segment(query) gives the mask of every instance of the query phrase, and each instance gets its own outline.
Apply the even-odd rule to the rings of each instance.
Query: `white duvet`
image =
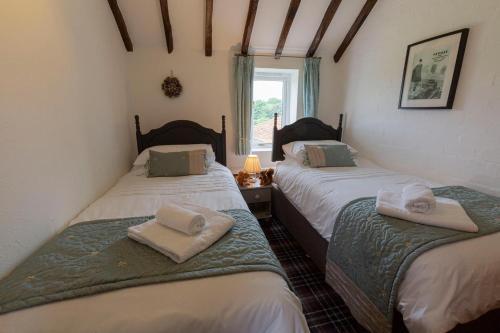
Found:
[[[254,333],[309,332],[303,313],[300,302],[290,290],[282,277],[272,272],[250,272],[237,274],[135,287],[35,307],[6,314],[0,316],[0,332],[36,332],[59,333],[74,332],[119,333],[135,332],[148,333],[183,332],[224,333],[243,332]],[[164,202],[188,202],[216,209],[248,209],[229,170],[215,162],[210,168],[208,175],[165,178],[146,178],[142,168],[135,168],[121,179],[110,191],[83,211],[71,224],[98,219],[153,215]]]
[[[398,309],[402,314],[406,325],[412,333],[431,333],[446,332],[458,324],[473,320],[490,310],[500,307],[500,233],[442,246],[427,252],[416,259],[408,270],[398,292]],[[315,169],[303,167],[296,163],[282,162],[278,164],[275,181],[286,196],[307,219],[320,235],[329,241],[337,215],[342,207],[356,198],[376,196],[378,189],[398,191],[405,185],[416,182],[422,182],[432,187],[441,186],[413,176],[409,176],[383,169],[366,160],[360,159],[357,167],[337,168],[323,168]]]

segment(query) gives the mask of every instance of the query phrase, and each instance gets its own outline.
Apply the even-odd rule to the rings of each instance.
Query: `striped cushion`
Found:
[[[147,165],[147,177],[168,177],[194,175],[207,174],[207,154],[206,150],[197,150],[177,152],[163,153],[150,150],[149,153],[149,159]]]
[[[356,165],[352,157],[351,153],[346,145],[305,145],[306,155],[306,163],[311,167],[317,168],[320,167],[355,167]]]

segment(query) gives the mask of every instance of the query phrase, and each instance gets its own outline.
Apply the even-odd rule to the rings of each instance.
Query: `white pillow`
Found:
[[[207,158],[208,166],[212,164],[215,160],[215,154],[213,150],[212,145],[208,144],[188,144],[184,145],[169,145],[153,146],[146,149],[140,153],[133,164],[135,166],[144,166],[147,162],[149,158],[149,150],[153,150],[159,152],[165,153],[174,152],[188,151],[205,149],[207,152]]]
[[[286,154],[285,153],[283,162],[287,163],[288,164],[300,165],[304,165],[304,164],[303,160],[299,159],[294,156],[293,156]]]
[[[305,145],[346,145],[354,158],[358,153],[358,151],[346,144],[335,140],[312,140],[310,141],[297,141],[291,142],[282,146],[285,156],[292,158],[303,163],[305,156]]]

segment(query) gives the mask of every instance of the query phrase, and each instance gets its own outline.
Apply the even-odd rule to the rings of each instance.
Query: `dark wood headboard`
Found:
[[[281,129],[277,129],[277,112],[274,115],[274,126],[272,152],[272,162],[284,160],[284,153],[282,149],[282,146],[290,142],[312,140],[334,140],[341,141],[342,137],[342,130],[343,114],[340,114],[339,122],[336,130],[331,126],[324,123],[319,119],[308,117],[299,119],[295,123],[285,126]]]
[[[218,133],[212,129],[204,127],[195,122],[186,120],[178,120],[166,123],[166,124],[145,134],[141,134],[139,116],[135,115],[136,134],[138,153],[150,147],[160,145],[198,144],[211,144],[213,148],[216,157],[216,161],[226,166],[226,142],[225,115],[222,116],[222,132]]]

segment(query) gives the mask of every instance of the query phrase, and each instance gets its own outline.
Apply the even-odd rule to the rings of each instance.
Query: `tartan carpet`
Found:
[[[265,222],[261,224],[263,230],[273,250],[287,274],[290,281],[294,288],[296,295],[300,298],[303,307],[303,311],[310,329],[311,333],[350,333],[367,332],[355,320],[339,295],[334,292],[326,283],[323,275],[292,236],[279,221],[275,219],[271,222]]]

